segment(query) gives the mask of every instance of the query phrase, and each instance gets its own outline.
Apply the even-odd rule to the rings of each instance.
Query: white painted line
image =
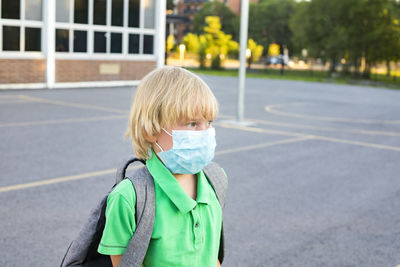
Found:
[[[36,187],[53,184],[72,181],[79,180],[96,177],[99,176],[111,174],[115,174],[117,170],[118,169],[107,169],[109,170],[105,170],[99,171],[86,173],[75,175],[55,178],[53,179],[46,179],[34,182],[22,184],[3,187],[0,187],[0,193],[5,192],[18,190]],[[137,169],[141,166],[134,165],[136,166],[131,165],[128,169],[129,171]]]
[[[107,170],[85,173],[77,175],[68,176],[51,179],[43,180],[38,181],[29,183],[22,184],[3,187],[0,188],[0,193],[3,192],[13,191],[18,190],[41,186],[70,181],[78,180],[109,174],[116,173],[117,169],[109,169]]]
[[[21,96],[18,95],[0,95],[0,99],[17,99]]]
[[[269,147],[271,146],[284,144],[296,142],[313,139],[312,137],[304,137],[300,138],[296,138],[278,141],[274,142],[270,142],[241,147],[230,149],[225,150],[217,152],[216,151],[216,155],[222,155],[230,153],[240,152],[245,151],[262,148]]]
[[[99,121],[106,120],[123,119],[127,119],[127,115],[117,115],[113,116],[106,116],[98,117],[80,118],[63,119],[53,120],[36,121],[26,122],[22,122],[2,123],[1,122],[0,127],[13,127],[30,126],[43,125],[54,124],[58,124],[73,123],[80,122]]]
[[[269,130],[260,128],[245,126],[231,124],[221,123],[214,123],[214,125],[219,126],[225,128],[229,128],[234,129],[247,131],[259,133],[265,133],[279,135],[289,136],[308,137],[313,135],[304,134],[300,133],[294,133],[285,131],[273,130]]]
[[[116,173],[117,169],[110,169],[94,172],[92,172],[75,175],[62,177],[51,179],[47,179],[29,183],[22,184],[3,187],[0,187],[0,193],[36,187],[53,184],[72,181],[85,179],[103,175],[112,174]],[[306,140],[311,138],[297,138],[293,139],[285,140],[274,142],[259,144],[232,149],[225,150],[217,152],[216,155],[221,155],[243,151],[261,148],[261,147],[265,147],[282,144],[296,142]],[[135,166],[129,169],[136,169],[141,166]]]
[[[250,119],[248,120],[256,123],[269,125],[273,125],[292,128],[299,128],[316,130],[329,131],[343,132],[348,133],[353,133],[367,135],[375,135],[396,136],[400,136],[400,133],[396,132],[374,131],[345,128],[323,127],[306,125],[286,123],[281,123],[275,122],[256,119]],[[119,113],[129,113],[123,110],[106,108],[92,105],[80,104],[73,103],[61,101],[57,101],[39,98],[35,98],[27,96],[21,95],[7,95],[9,96],[2,96],[7,98],[5,99],[14,98],[25,99],[24,101],[40,102],[58,105],[74,107],[89,109],[102,110]],[[233,119],[233,116],[224,115],[220,114],[218,117],[222,119]],[[305,103],[303,103],[293,103],[297,105]],[[287,135],[287,132],[281,134]],[[273,129],[268,132],[272,133]],[[280,134],[279,131],[275,133]],[[31,125],[37,125],[35,123]],[[258,130],[253,130],[256,132]],[[291,136],[296,136],[295,134]]]
[[[112,112],[114,113],[127,114],[130,112],[127,110],[115,109],[111,108],[101,107],[93,105],[82,104],[66,102],[62,101],[55,100],[51,100],[42,98],[27,96],[24,95],[19,97],[30,101],[44,103],[57,105],[71,107],[81,108],[86,109],[99,110]]]
[[[274,109],[274,108],[281,107],[285,105],[293,105],[289,103],[287,104],[286,104],[269,105],[265,107],[265,110],[270,113],[283,116],[299,118],[302,118],[314,120],[331,121],[343,122],[360,123],[365,123],[370,124],[374,123],[383,124],[396,124],[400,123],[400,120],[379,120],[357,119],[350,119],[333,117],[319,116],[314,116],[301,114],[297,114],[288,112],[279,111]],[[293,103],[294,105],[298,105],[300,103]],[[303,103],[301,104],[305,104],[307,103]]]
[[[237,148],[218,151],[216,153],[217,156],[226,154],[239,152],[262,148],[271,146],[291,143],[314,139],[338,143],[352,144],[353,145],[383,149],[387,150],[400,151],[400,147],[395,147],[376,144],[333,138],[326,137],[320,136],[307,135],[303,135],[302,137],[278,141],[274,142],[270,142],[241,147]],[[107,174],[115,173],[117,169],[111,169],[95,172],[93,172],[70,176],[63,177],[39,181],[30,183],[8,186],[0,188],[0,193],[5,192],[18,190],[35,187],[52,184],[83,179],[90,178]]]
[[[229,124],[219,123],[214,123],[214,125],[222,127],[259,133],[265,133],[277,135],[291,136],[295,136],[303,138],[312,138],[327,141],[333,142],[344,143],[355,145],[377,148],[390,150],[399,151],[399,147],[388,146],[371,143],[342,139],[333,138],[321,136],[299,133],[288,132],[286,131],[270,130],[253,127]],[[0,127],[27,126],[53,124],[63,123],[82,122],[92,121],[105,120],[119,119],[126,118],[126,116],[102,116],[104,117],[82,118],[77,118],[61,120],[52,120],[32,122],[26,122],[6,123],[0,124]],[[108,111],[120,113],[126,113],[122,110],[104,108],[90,105],[67,103],[69,102],[53,101],[49,100],[48,102],[53,102],[50,104],[73,106],[77,106],[81,108],[106,110]],[[233,116],[221,115],[219,117],[226,118],[230,118]],[[388,135],[397,136],[397,133],[387,133]],[[251,120],[257,122],[262,122],[264,121],[258,120]],[[18,96],[25,99],[27,96]],[[39,99],[38,102],[42,102],[42,99]],[[36,97],[34,100],[31,101],[36,101]]]
[[[400,136],[400,132],[375,131],[366,130],[353,128],[345,128],[325,127],[315,126],[293,123],[284,123],[264,120],[258,119],[246,119],[249,121],[253,122],[257,124],[274,125],[283,127],[292,128],[308,129],[315,130],[327,131],[338,132],[351,133],[367,135],[375,135],[396,136]],[[218,118],[229,119],[234,119],[234,116],[224,115],[219,115]]]
[[[110,116],[91,117],[81,118],[74,118],[66,119],[48,120],[38,121],[20,122],[0,123],[0,127],[12,127],[31,126],[52,124],[56,124],[73,123],[96,121],[106,120],[121,119],[128,119],[128,115],[114,115]],[[1,105],[1,101],[0,99],[0,103]],[[30,102],[32,101],[28,101],[26,102]]]
[[[305,138],[311,138],[320,140],[325,141],[340,143],[344,143],[354,145],[368,147],[383,149],[395,151],[400,151],[400,147],[382,145],[373,143],[362,142],[350,140],[334,138],[316,135],[311,135],[296,133],[282,131],[268,130],[252,127],[238,126],[234,125],[226,124],[215,123],[215,125],[222,127],[235,129],[253,132],[264,133],[279,135],[293,136],[297,136]]]
[[[360,146],[376,148],[381,149],[396,151],[400,151],[400,147],[390,146],[383,145],[371,143],[362,142],[349,140],[333,138],[320,136],[314,136],[315,139],[332,142],[338,143],[342,143]]]
[[[299,124],[274,122],[275,121],[270,121],[255,119],[251,119],[251,121],[256,122],[254,123],[269,125],[273,125],[290,128],[309,129],[314,130],[327,131],[336,132],[351,133],[367,135],[375,135],[396,136],[400,136],[400,132],[375,131],[351,128],[345,128],[327,127],[315,126]]]
[[[14,99],[10,100],[6,99],[0,99],[0,103],[1,105],[10,104],[14,104],[27,103],[31,103],[32,101],[25,100],[19,99]]]

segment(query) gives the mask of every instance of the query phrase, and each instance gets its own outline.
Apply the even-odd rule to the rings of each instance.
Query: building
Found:
[[[0,0],[0,88],[43,88],[66,87],[99,86],[128,85],[137,84],[140,79],[151,70],[164,64],[165,16],[166,0]]]

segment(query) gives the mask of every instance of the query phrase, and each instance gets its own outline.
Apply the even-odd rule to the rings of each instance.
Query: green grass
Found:
[[[282,76],[279,69],[268,69],[266,70],[249,70],[246,72],[246,76],[252,78],[282,79],[283,80],[294,80],[314,82],[322,82],[344,84],[351,84],[369,86],[390,88],[391,89],[400,89],[400,76],[396,79],[380,74],[372,74],[370,80],[366,79],[354,78],[350,76],[343,76],[339,74],[337,77],[332,77],[325,71],[296,70],[285,70]],[[236,77],[238,76],[238,70],[225,69],[219,70],[192,68],[188,68],[189,70],[199,74],[204,74],[208,75]]]

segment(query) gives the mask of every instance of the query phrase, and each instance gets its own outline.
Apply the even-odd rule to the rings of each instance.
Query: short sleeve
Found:
[[[105,255],[122,255],[124,252],[132,237],[136,227],[135,216],[135,192],[132,184],[129,179],[126,179],[121,182],[110,194],[107,200],[107,205],[105,214],[106,218],[106,222],[102,237],[98,248],[98,252]]]

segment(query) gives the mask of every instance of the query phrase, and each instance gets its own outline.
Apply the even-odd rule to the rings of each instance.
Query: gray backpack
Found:
[[[105,225],[105,213],[108,195],[115,187],[120,182],[125,178],[126,170],[129,165],[136,161],[141,161],[144,165],[144,161],[135,158],[131,158],[126,161],[118,168],[116,176],[116,183],[112,188],[101,200],[98,204],[91,212],[87,221],[84,225],[78,236],[70,245],[61,263],[61,267],[70,267],[74,266],[91,267],[112,267],[110,256],[98,253],[97,249],[101,239]],[[147,251],[153,229],[155,210],[155,204],[154,181],[146,166],[142,166],[133,173],[132,177],[127,177],[132,182],[136,195],[136,211],[135,215],[136,223],[136,230],[121,259],[119,267],[139,267],[143,261]],[[225,174],[218,164],[212,162],[203,169],[208,180],[214,189],[221,206],[224,207],[224,202],[226,194],[227,183],[227,179]],[[222,228],[218,259],[222,263],[224,256],[224,236]]]

